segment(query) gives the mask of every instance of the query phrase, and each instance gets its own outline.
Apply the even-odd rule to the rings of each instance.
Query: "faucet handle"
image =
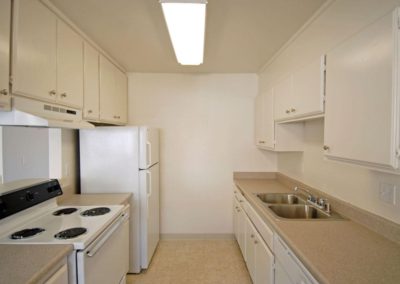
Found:
[[[318,198],[317,200],[317,204],[320,206],[324,206],[326,202],[326,199],[322,198]]]

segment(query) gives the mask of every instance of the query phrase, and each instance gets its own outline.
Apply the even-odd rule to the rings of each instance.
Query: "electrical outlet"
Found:
[[[396,205],[396,185],[391,184],[387,183],[382,183],[380,184],[379,193],[379,199],[384,202],[391,205]]]

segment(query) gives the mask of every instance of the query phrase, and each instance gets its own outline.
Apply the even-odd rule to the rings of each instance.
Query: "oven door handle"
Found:
[[[119,218],[119,220],[117,220],[112,224],[110,229],[103,233],[98,240],[97,240],[89,246],[85,253],[89,257],[93,257],[100,249],[103,245],[122,224],[129,218],[129,214],[127,213],[123,213]]]

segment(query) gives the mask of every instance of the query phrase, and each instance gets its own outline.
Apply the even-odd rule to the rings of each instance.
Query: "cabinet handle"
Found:
[[[286,113],[289,114],[290,112],[289,108],[287,111],[286,109]]]
[[[243,200],[239,200],[240,203],[245,202]]]
[[[325,145],[323,147],[324,150],[329,150],[331,148],[329,146]]]
[[[90,114],[94,112],[92,110],[88,110],[89,115]]]
[[[254,234],[251,234],[250,237],[253,238],[254,238]]]
[[[289,110],[292,112],[296,112],[296,109],[292,108]]]
[[[254,244],[258,244],[258,241],[256,240],[255,239]]]
[[[113,115],[114,119],[120,119],[120,116],[118,116],[114,115],[114,117]]]
[[[260,144],[265,144],[265,141],[259,141]]]
[[[61,98],[66,98],[67,97],[67,93],[63,92],[65,93],[63,93],[59,96],[61,96]]]
[[[8,93],[7,89],[2,89],[0,92],[1,95],[7,95]]]
[[[56,90],[52,90],[50,91],[49,92],[50,97],[51,96],[55,96],[56,94]]]

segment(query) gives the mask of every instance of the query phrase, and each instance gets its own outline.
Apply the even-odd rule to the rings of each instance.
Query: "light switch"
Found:
[[[386,183],[382,183],[380,184],[379,195],[379,199],[384,202],[391,205],[396,205],[396,186],[392,184]]]

